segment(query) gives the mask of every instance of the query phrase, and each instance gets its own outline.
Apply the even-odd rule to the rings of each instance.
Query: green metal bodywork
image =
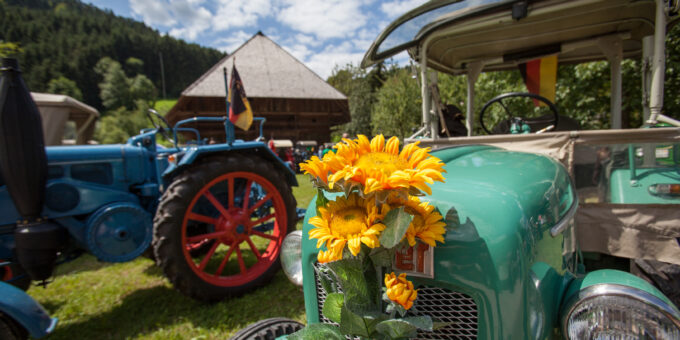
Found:
[[[649,189],[651,185],[663,183],[675,184],[680,182],[680,172],[678,169],[664,168],[653,168],[649,169],[635,169],[635,176],[633,176],[630,169],[619,169],[613,170],[611,174],[610,199],[611,203],[644,204],[676,204],[680,203],[680,197],[660,196],[650,194]]]
[[[444,288],[472,296],[478,307],[478,338],[483,339],[510,338],[549,338],[559,334],[560,307],[568,289],[598,283],[634,283],[634,287],[664,296],[649,285],[627,273],[613,270],[594,272],[595,275],[579,275],[572,225],[556,236],[552,237],[549,229],[566,216],[573,204],[577,204],[573,186],[565,167],[551,158],[529,153],[513,152],[491,146],[474,145],[441,149],[431,153],[445,162],[446,182],[432,185],[432,195],[424,197],[442,213],[447,224],[446,242],[434,249],[434,279],[410,277],[417,286],[424,285]],[[307,210],[303,229],[302,256],[303,282],[307,321],[311,323],[319,323],[319,310],[313,266],[317,257],[316,240],[311,240],[306,236],[312,227],[307,221],[317,212],[314,199]]]
[[[565,250],[570,242],[570,229],[554,237],[550,236],[550,228],[561,219],[575,202],[575,197],[569,177],[563,166],[550,158],[528,153],[509,152],[495,147],[477,145],[443,149],[432,153],[446,163],[446,183],[432,185],[432,194],[424,198],[436,206],[445,218],[448,229],[445,244],[436,247],[434,253],[434,279],[412,278],[415,284],[441,287],[471,295],[477,303],[479,314],[479,337],[486,339],[504,337],[523,338],[530,334],[532,338],[543,338],[552,334],[557,320],[562,293],[573,278],[576,264],[574,254]],[[319,322],[313,264],[316,260],[316,242],[303,236],[303,256],[304,290],[308,323]],[[313,202],[307,210],[306,221],[312,216],[317,208]],[[312,225],[305,223],[302,234],[306,236]]]

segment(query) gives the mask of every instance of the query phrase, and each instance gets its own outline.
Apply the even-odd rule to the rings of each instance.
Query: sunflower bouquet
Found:
[[[398,275],[391,270],[396,251],[422,243],[432,247],[444,242],[445,226],[441,215],[433,206],[418,197],[431,193],[430,185],[437,181],[443,182],[444,164],[437,158],[429,154],[429,148],[420,148],[417,142],[405,146],[400,150],[399,138],[393,137],[386,141],[382,134],[370,139],[360,134],[356,139],[345,138],[321,159],[315,156],[299,166],[305,173],[311,175],[313,184],[318,188],[317,215],[308,220],[313,227],[309,232],[309,238],[317,240],[320,283],[328,293],[322,309],[324,316],[338,325],[318,324],[310,325],[289,337],[289,339],[343,339],[347,336],[365,339],[397,339],[413,337],[420,330],[431,331],[436,326],[428,316],[409,316],[408,311],[417,299],[418,291],[404,273]]]

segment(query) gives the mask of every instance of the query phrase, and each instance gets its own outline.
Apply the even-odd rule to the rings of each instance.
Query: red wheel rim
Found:
[[[265,272],[277,259],[287,227],[286,207],[282,196],[270,181],[254,173],[248,172],[233,172],[217,177],[200,189],[187,208],[183,218],[181,243],[183,253],[189,267],[203,280],[213,285],[227,287],[243,285],[254,280]],[[190,221],[204,223],[212,228],[199,235],[186,235]],[[190,251],[208,243],[213,241],[207,254],[193,259]],[[260,231],[256,229],[273,221],[272,230]],[[206,205],[215,212],[211,214],[205,214]],[[235,192],[235,186],[241,184],[241,192]],[[214,192],[218,186],[228,192]],[[258,198],[253,191],[262,190]],[[228,266],[233,270],[229,274]],[[256,214],[264,212],[264,216]]]
[[[2,281],[10,281],[8,280],[12,279],[13,275],[11,268],[8,265],[6,266],[0,267],[0,272],[1,274],[4,270],[4,274],[2,276]]]

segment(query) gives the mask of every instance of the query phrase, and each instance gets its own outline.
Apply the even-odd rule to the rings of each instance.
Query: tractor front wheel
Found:
[[[0,339],[7,340],[23,340],[28,338],[28,332],[16,322],[10,318],[1,313],[0,314]]]
[[[290,335],[305,327],[304,325],[294,320],[283,318],[271,318],[256,322],[239,331],[228,340],[274,340],[284,335]]]
[[[295,229],[295,211],[296,203],[291,190],[284,178],[269,162],[256,157],[235,155],[222,158],[214,158],[201,162],[177,176],[162,196],[154,222],[153,248],[157,262],[176,289],[186,295],[200,300],[213,301],[242,294],[267,283],[280,268],[279,257],[282,242],[287,233]]]

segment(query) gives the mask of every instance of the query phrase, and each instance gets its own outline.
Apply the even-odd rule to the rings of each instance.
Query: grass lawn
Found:
[[[161,115],[165,116],[166,113],[174,106],[177,101],[177,99],[160,99],[162,100],[157,100],[154,106],[154,107]]]
[[[270,284],[260,289],[240,297],[212,304],[195,301],[182,295],[172,287],[152,261],[141,257],[131,262],[116,264],[98,262],[94,257],[86,255],[57,268],[54,281],[45,289],[33,285],[27,292],[44,306],[53,317],[60,318],[56,330],[47,339],[227,339],[234,333],[249,324],[265,318],[276,317],[288,317],[305,323],[303,295],[300,289],[290,283],[283,273],[279,272]],[[293,189],[299,207],[306,207],[316,193],[305,175],[297,175],[299,187]]]

